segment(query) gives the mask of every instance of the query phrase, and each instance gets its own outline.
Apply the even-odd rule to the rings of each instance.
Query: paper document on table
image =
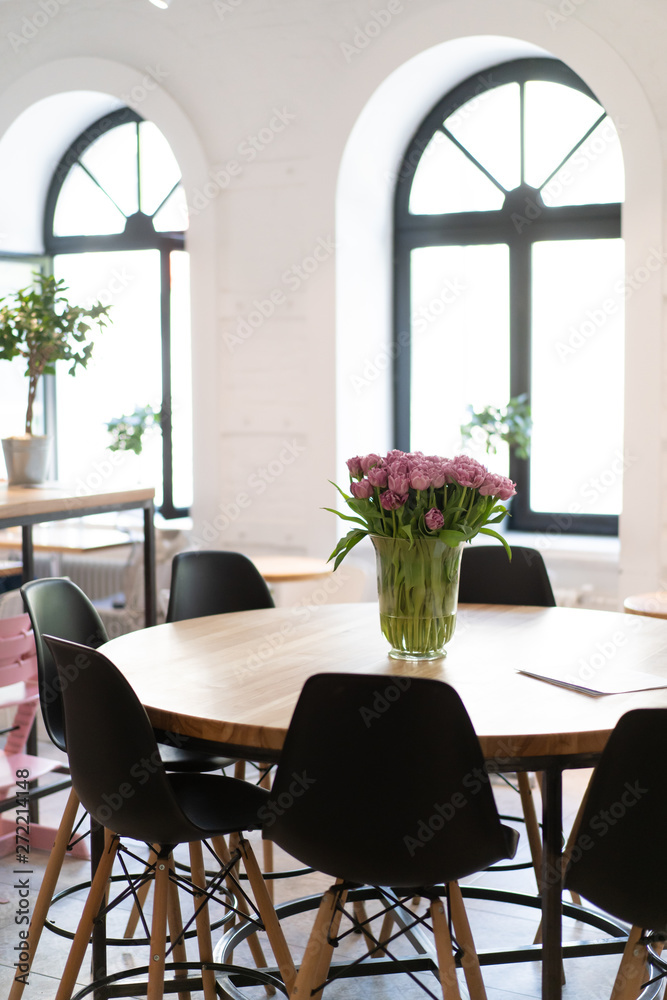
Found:
[[[596,678],[593,683],[577,678],[576,675],[557,670],[530,670],[516,668],[519,673],[582,693],[595,697],[607,695],[639,692],[640,691],[667,688],[667,678],[662,678],[655,675],[640,672],[620,671],[606,671],[604,675]]]

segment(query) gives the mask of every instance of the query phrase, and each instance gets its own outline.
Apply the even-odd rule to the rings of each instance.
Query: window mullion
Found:
[[[530,401],[531,387],[532,269],[532,242],[525,234],[516,236],[510,244],[509,306],[510,316],[510,397],[526,393]],[[513,510],[520,516],[521,510],[529,510],[530,459],[518,459],[512,451],[510,457],[510,477],[517,483],[517,496],[513,501]]]

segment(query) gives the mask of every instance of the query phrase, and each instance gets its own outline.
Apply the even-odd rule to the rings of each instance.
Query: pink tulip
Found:
[[[444,524],[444,518],[442,513],[436,508],[430,508],[425,515],[425,523],[427,528],[431,531],[436,531],[442,528]]]
[[[479,489],[480,495],[497,497],[501,501],[509,500],[512,496],[516,494],[516,488],[514,483],[506,477],[488,472],[485,480]]]
[[[417,466],[410,474],[410,486],[416,490],[425,490],[429,488],[431,484],[431,477],[426,466]]]
[[[377,466],[374,466],[368,470],[368,478],[373,487],[383,488],[387,486],[388,472],[386,468]]]
[[[355,478],[359,478],[364,474],[361,465],[361,461],[359,456],[356,456],[347,460],[347,465],[350,475]]]
[[[407,495],[402,496],[390,490],[387,490],[380,495],[380,503],[385,510],[396,510],[404,506],[407,500]]]
[[[396,474],[389,473],[388,480],[388,485],[390,490],[400,495],[407,494],[409,489],[410,484],[408,476],[400,473]]]
[[[380,464],[382,460],[380,456],[374,453],[369,454],[361,457],[360,459],[361,469],[366,476],[371,468]]]
[[[350,486],[350,490],[353,496],[358,499],[369,499],[373,494],[373,486],[366,477],[360,480],[351,482]]]

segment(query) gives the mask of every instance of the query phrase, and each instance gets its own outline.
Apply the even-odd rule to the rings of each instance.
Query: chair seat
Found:
[[[222,775],[202,774],[169,774],[168,778],[180,806],[190,822],[200,829],[204,835],[211,833],[229,834],[241,830],[254,830],[261,828],[263,812],[266,808],[269,797],[268,790],[251,783]]]
[[[223,769],[235,763],[235,759],[219,756],[210,755],[200,751],[177,747],[162,743],[158,743],[161,760],[167,770],[175,770],[190,773],[194,773],[202,771],[215,771]]]
[[[12,754],[0,754],[0,790],[7,789],[13,786],[16,782],[17,773],[27,771],[31,782],[45,775],[62,766],[58,761],[22,753]]]

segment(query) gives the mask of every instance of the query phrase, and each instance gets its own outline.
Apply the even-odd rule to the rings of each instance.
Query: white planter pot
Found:
[[[2,439],[2,445],[7,471],[9,485],[35,485],[46,481],[50,457],[52,440],[51,436],[33,435],[26,435]]]

